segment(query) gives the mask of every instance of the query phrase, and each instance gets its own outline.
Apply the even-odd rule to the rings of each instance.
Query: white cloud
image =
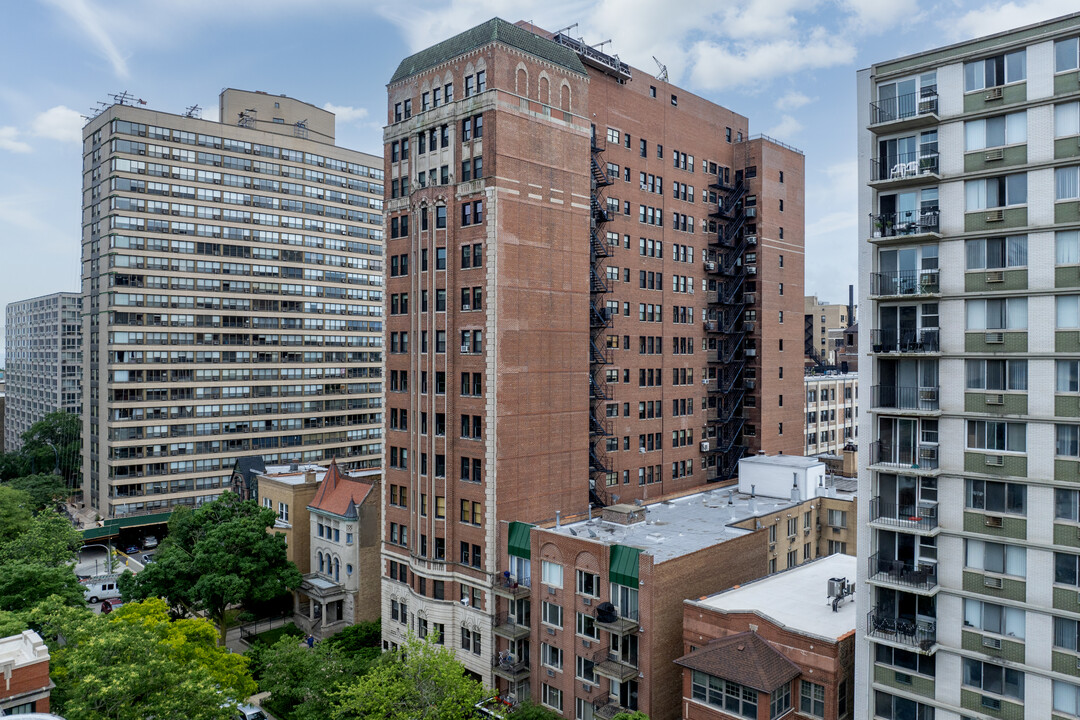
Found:
[[[116,75],[122,78],[127,78],[129,73],[126,61],[114,43],[111,34],[106,31],[101,21],[104,16],[100,10],[92,6],[88,0],[44,0],[68,16],[71,20],[75,22],[81,32],[96,45],[98,50],[111,64]]]
[[[65,142],[71,142],[82,143],[82,128],[85,121],[79,112],[65,106],[59,105],[39,114],[32,123],[32,133],[37,136]]]
[[[779,110],[784,111],[794,110],[813,102],[811,98],[804,94],[798,91],[790,91],[775,100],[774,106]]]
[[[17,128],[9,126],[2,126],[0,129],[0,150],[5,150],[18,153],[30,153],[32,149],[30,145],[17,139],[19,133]]]
[[[797,21],[794,15],[795,10],[805,13],[813,10],[817,3],[813,0],[750,0],[730,6],[721,12],[723,32],[730,37],[741,38],[768,36],[773,37],[779,34],[789,33],[795,26]]]
[[[803,125],[796,119],[790,115],[784,114],[781,119],[777,124],[765,131],[766,135],[783,140],[787,140],[796,135],[803,129]]]
[[[909,26],[918,21],[919,11],[918,0],[841,0],[840,5],[851,14],[851,18],[856,28],[881,33],[889,29],[896,28],[899,21],[903,20]]]
[[[364,119],[368,117],[369,111],[365,108],[335,105],[329,102],[323,105],[323,109],[327,111],[335,114],[337,121],[344,123],[353,123]]]
[[[731,43],[721,44],[711,41],[698,42],[692,49],[693,63],[691,78],[696,86],[711,90],[717,90],[756,85],[782,76],[787,77],[804,70],[827,68],[852,62],[855,56],[855,47],[846,40],[828,33],[822,28],[816,28],[806,40],[786,39],[742,45]]]
[[[1076,4],[1071,0],[1032,0],[1028,2],[989,3],[942,24],[948,29],[949,36],[954,40],[965,40],[1032,24],[1076,11]]]

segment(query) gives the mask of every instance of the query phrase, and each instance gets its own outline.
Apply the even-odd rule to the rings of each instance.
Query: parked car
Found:
[[[152,554],[147,553],[142,555],[142,563],[145,565],[155,562],[154,558]]]
[[[248,704],[242,704],[238,707],[238,711],[236,716],[237,720],[267,720],[267,717],[261,709],[255,706]]]
[[[128,555],[135,556],[140,552],[140,548],[135,545],[130,545],[126,547],[124,552]]]
[[[158,547],[158,539],[154,536],[148,536],[143,539],[142,543],[143,549],[152,549]]]

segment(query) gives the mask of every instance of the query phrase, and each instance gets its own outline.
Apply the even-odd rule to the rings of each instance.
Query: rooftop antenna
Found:
[[[144,99],[136,98],[126,90],[119,93],[115,93],[110,96],[113,100],[115,104],[125,105],[134,104],[146,105],[147,103]]]
[[[202,109],[197,103],[185,109],[184,117],[189,118],[200,118]]]
[[[294,124],[294,136],[302,138],[308,138],[308,130],[306,125],[307,119],[305,118],[304,120],[298,121]]]
[[[652,56],[655,62],[659,68],[660,72],[657,76],[657,79],[663,82],[668,82],[668,73],[667,66],[660,61],[656,56]]]
[[[238,122],[238,126],[251,129],[255,127],[257,110],[248,108],[238,113],[239,118]]]

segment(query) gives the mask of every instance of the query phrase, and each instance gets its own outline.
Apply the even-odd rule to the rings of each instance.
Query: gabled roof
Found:
[[[800,668],[756,633],[749,631],[721,638],[674,661],[679,665],[765,692],[772,692],[801,674]]]
[[[362,504],[375,485],[345,476],[340,472],[334,458],[330,464],[312,502],[307,509],[320,511],[349,519],[354,519],[358,518],[357,507]]]
[[[390,84],[428,70],[469,52],[494,42],[498,42],[583,75],[587,73],[576,52],[541,36],[496,17],[406,58],[401,62],[391,79]]]
[[[266,468],[262,456],[243,456],[236,459],[233,472],[241,474],[248,482],[257,474],[266,472]]]

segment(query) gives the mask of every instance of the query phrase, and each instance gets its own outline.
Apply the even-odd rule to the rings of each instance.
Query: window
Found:
[[[576,661],[576,675],[577,679],[590,683],[596,683],[596,679],[594,671],[594,661],[585,657],[577,656]]]
[[[965,540],[965,565],[970,568],[987,572],[1010,575],[1022,578],[1026,577],[1026,548],[999,543],[970,540]]]
[[[991,330],[1027,330],[1027,297],[1001,299],[971,300],[966,301],[966,330],[980,331]]]
[[[1076,102],[1055,105],[1055,137],[1059,138],[1075,136],[1080,133],[1080,103]]]
[[[965,657],[963,661],[963,685],[976,688],[984,692],[990,693],[1019,700],[1024,700],[1024,674],[1020,671]]]
[[[1027,360],[978,360],[968,359],[966,363],[966,389],[1006,391],[1007,390],[1016,391],[1027,390]]]
[[[753,689],[696,670],[692,671],[692,698],[697,701],[714,706],[729,713],[753,720],[757,720],[757,706],[758,692]]]
[[[558,588],[562,588],[563,574],[563,569],[561,565],[548,561],[542,561],[542,583],[551,587]]]
[[[1054,710],[1066,713],[1075,716],[1080,715],[1080,687],[1071,683],[1056,680],[1052,680],[1053,706]]]
[[[1027,237],[1022,235],[1003,238],[984,238],[969,240],[965,242],[966,254],[966,270],[1002,269],[1016,267],[1025,267],[1027,263]]]
[[[598,639],[598,631],[595,625],[595,620],[592,615],[585,613],[576,613],[576,632],[577,634],[590,639]]]
[[[563,610],[562,606],[545,601],[542,602],[542,622],[555,627],[562,628]]]
[[[1026,485],[1015,483],[966,479],[966,507],[993,512],[1018,514],[1022,515],[1026,514]]]
[[[1060,488],[1055,490],[1055,518],[1075,522],[1080,522],[1080,507],[1077,506],[1080,501],[1080,491]]]
[[[842,528],[846,528],[846,519],[847,513],[844,511],[833,509],[828,510],[828,523],[830,527]]]
[[[1009,83],[1021,81],[1026,79],[1026,50],[1022,49],[1011,53],[995,56],[977,61],[965,63],[964,67],[965,77],[965,93],[1003,85]]]
[[[969,420],[967,426],[967,448],[975,450],[983,450],[1013,452],[1026,452],[1026,424],[1000,421],[981,421]]]
[[[599,595],[599,576],[593,573],[581,570],[576,570],[577,592],[578,594],[596,597]]]
[[[541,699],[543,704],[560,712],[562,711],[562,691],[543,682]]]
[[[817,717],[824,718],[824,710],[825,690],[824,686],[804,680],[800,680],[800,712]]]
[[[1055,171],[1055,197],[1057,201],[1064,200],[1075,199],[1080,197],[1080,167],[1074,166],[1072,167],[1057,168]]]
[[[278,502],[278,519],[285,523],[289,523],[289,507],[287,503]]]
[[[1007,176],[966,181],[965,185],[966,207],[967,212],[1003,207],[1023,205],[1027,203],[1027,173],[1017,173]]]
[[[1080,556],[1064,553],[1054,552],[1055,577],[1054,583],[1075,586],[1080,586],[1080,577],[1078,577],[1078,563],[1080,563]]]
[[[1078,45],[1080,45],[1078,38],[1071,38],[1055,42],[1055,72],[1064,72],[1077,69],[1080,62],[1078,62]]]
[[[790,684],[786,684],[773,691],[770,695],[770,718],[775,719],[786,713],[791,708],[791,691]]]
[[[1006,115],[965,122],[965,151],[974,151],[1023,143],[1027,141],[1026,111]]]
[[[1025,613],[1023,609],[1004,606],[993,603],[970,599],[964,599],[964,626],[982,631],[1021,639],[1025,639]]]

